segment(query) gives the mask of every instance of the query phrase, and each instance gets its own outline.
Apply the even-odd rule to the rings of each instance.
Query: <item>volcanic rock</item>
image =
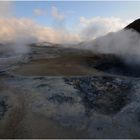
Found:
[[[137,31],[139,34],[140,32],[140,19],[138,19],[134,21],[125,27],[125,29],[131,29]]]

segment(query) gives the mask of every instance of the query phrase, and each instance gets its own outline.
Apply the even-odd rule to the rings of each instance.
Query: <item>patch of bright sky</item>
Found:
[[[140,17],[140,1],[128,1],[130,2],[124,1],[15,1],[15,13],[17,17],[23,17],[32,18],[38,23],[45,26],[45,25],[54,26],[54,22],[53,18],[51,14],[51,10],[52,6],[54,6],[66,17],[65,20],[65,26],[66,24],[69,29],[75,28],[74,27],[78,24],[80,17],[84,16],[82,17],[90,18],[98,16],[103,17],[119,17],[125,19],[126,19],[130,18],[135,19]],[[46,15],[42,16],[35,16],[34,12],[33,14],[34,9],[41,9],[46,11],[47,13]]]

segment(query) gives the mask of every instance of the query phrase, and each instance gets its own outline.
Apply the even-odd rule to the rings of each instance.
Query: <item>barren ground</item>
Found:
[[[1,51],[0,64],[0,84],[0,138],[140,138],[140,82],[139,78],[126,76],[114,74],[105,71],[98,70],[94,67],[99,65],[104,60],[116,60],[113,56],[108,56],[96,54],[86,50],[74,49],[57,47],[37,46],[30,46],[30,52],[21,56],[12,55],[7,53],[6,57]]]

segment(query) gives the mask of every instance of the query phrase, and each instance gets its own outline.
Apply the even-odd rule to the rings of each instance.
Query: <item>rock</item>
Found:
[[[129,93],[131,89],[132,86],[130,82],[123,80],[115,80],[115,78],[103,77],[86,77],[82,78],[67,78],[65,79],[66,83],[73,85],[73,86],[81,92],[81,96],[83,100],[83,103],[88,110],[92,110],[93,109],[100,113],[107,114],[114,114],[118,112],[127,104]]]
[[[0,98],[0,118],[1,120],[3,116],[4,118],[4,116],[7,111],[9,107],[7,103],[7,97],[5,96],[1,97]]]
[[[64,102],[68,103],[72,103],[70,104],[74,103],[74,99],[71,97],[58,95],[56,94],[57,95],[53,95],[53,96],[48,98],[49,101],[51,101],[55,103],[56,102],[60,104],[64,103]]]
[[[138,19],[134,21],[125,27],[125,29],[131,29],[137,31],[139,34],[140,32],[140,19]]]

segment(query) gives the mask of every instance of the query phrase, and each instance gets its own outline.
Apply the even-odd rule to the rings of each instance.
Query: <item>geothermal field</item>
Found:
[[[136,20],[124,29],[120,31],[104,36],[92,41],[73,44],[58,44],[47,42],[35,43],[27,44],[23,52],[21,51],[14,51],[16,46],[20,46],[20,44],[0,44],[0,138],[39,138],[37,139],[44,138],[140,138],[140,67],[139,63],[140,57],[140,42],[139,44],[140,37],[138,27],[140,27],[140,20]],[[128,49],[132,51],[127,52]]]

